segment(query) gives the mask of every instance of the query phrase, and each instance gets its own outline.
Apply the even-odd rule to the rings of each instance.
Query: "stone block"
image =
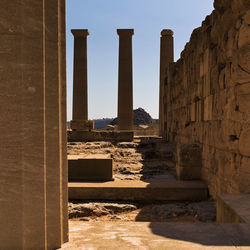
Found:
[[[213,96],[211,95],[207,97],[206,97],[204,101],[204,121],[207,121],[212,120],[212,114],[213,100]]]
[[[181,180],[191,180],[200,179],[201,177],[202,157],[202,148],[200,144],[196,143],[180,143],[178,144],[177,145],[177,155],[176,174],[178,179]]]
[[[250,223],[250,209],[249,211],[250,204],[250,194],[224,194],[217,197],[217,201],[216,208],[217,214],[216,218],[217,222],[222,223]]]
[[[201,181],[181,181],[173,180],[169,181],[163,180],[151,180],[150,183],[139,180],[115,180],[113,181],[103,182],[95,183],[97,182],[77,183],[73,182],[69,183],[69,198],[74,200],[109,200],[140,201],[145,203],[168,201],[194,201],[207,200],[208,196],[207,186]]]
[[[84,120],[80,121],[76,120],[72,120],[70,123],[70,126],[72,130],[82,131],[86,131],[93,130],[94,128],[94,121],[90,120]]]
[[[243,84],[236,87],[237,91],[237,103],[239,107],[239,111],[243,112],[250,113],[250,83],[245,83],[247,84]]]
[[[72,155],[74,156],[68,156],[68,177],[70,182],[75,181],[102,181],[113,180],[113,170],[112,159],[110,158],[81,158],[81,156],[76,156]]]
[[[250,157],[250,129],[247,129],[243,131],[240,136],[239,143],[239,150],[241,154],[245,156]]]

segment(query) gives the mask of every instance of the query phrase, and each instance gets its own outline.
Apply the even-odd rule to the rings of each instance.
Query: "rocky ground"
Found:
[[[176,203],[154,204],[144,204],[125,202],[120,203],[114,202],[82,202],[76,201],[78,202],[69,202],[69,217],[70,219],[86,221],[115,221],[119,220],[126,221],[139,221],[162,222],[180,221],[199,222],[211,222],[215,221],[216,217],[216,210],[215,203],[212,201],[199,202],[191,203]]]
[[[113,144],[110,142],[72,142],[68,143],[68,154],[87,156],[94,155],[109,155],[113,160],[114,178],[122,180],[136,180],[140,179],[145,180],[155,178],[168,178],[172,179],[174,178],[173,174],[175,165],[171,160],[172,156],[172,148],[170,147],[165,155],[158,151],[157,142],[151,141],[145,142],[124,142]]]
[[[169,179],[175,179],[175,164],[173,163],[174,153],[174,147],[170,145],[164,144],[156,140],[152,140],[144,141],[136,140],[133,142],[125,142],[114,144],[110,142],[72,142],[68,143],[68,154],[75,155],[87,156],[102,155],[109,156],[113,159],[114,179],[127,180]],[[118,220],[127,221],[149,221],[156,222],[177,221],[208,222],[215,221],[216,212],[215,205],[213,201],[190,203],[175,203],[153,204],[143,204],[127,202],[77,201],[71,201],[69,204],[69,218],[74,220],[91,221],[114,221]]]

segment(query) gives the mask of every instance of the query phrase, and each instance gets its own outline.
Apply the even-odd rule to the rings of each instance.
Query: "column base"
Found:
[[[89,131],[94,129],[94,121],[90,120],[72,120],[70,123],[70,127],[72,130],[83,131]]]

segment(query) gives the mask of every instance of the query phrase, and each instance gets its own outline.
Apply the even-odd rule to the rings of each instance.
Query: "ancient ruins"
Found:
[[[117,29],[117,33],[119,36],[119,54],[118,87],[118,130],[133,130],[133,87],[132,64],[132,36],[134,33],[134,29]]]
[[[70,124],[71,130],[84,131],[92,130],[94,126],[92,121],[88,121],[88,100],[87,77],[87,37],[89,34],[89,30],[72,30],[72,34],[74,35],[74,72],[73,95],[73,118]]]
[[[66,75],[65,0],[2,0],[0,4],[0,72],[1,154],[0,195],[0,249],[133,249],[250,249],[250,0],[214,0],[214,10],[203,22],[201,27],[194,30],[178,61],[174,62],[174,52],[173,30],[163,29],[160,37],[159,135],[138,133],[133,124],[133,84],[132,41],[133,29],[118,29],[119,48],[118,103],[118,125],[112,129],[95,130],[93,121],[88,120],[87,71],[87,29],[73,29],[74,44],[73,117],[67,132],[66,99]]]
[[[166,83],[167,77],[167,73],[168,65],[174,61],[174,52],[173,35],[173,31],[171,30],[162,30],[161,34],[160,51],[160,85],[159,90],[160,88],[159,99],[159,135],[164,137],[165,140],[166,138],[166,131],[163,129],[167,126],[164,123],[167,121],[164,119],[164,115],[167,109],[166,108],[166,102],[164,102],[166,98],[163,98],[166,96],[167,92]]]
[[[68,133],[68,141],[101,141],[105,140],[120,141],[133,141],[133,132],[134,128],[133,123],[133,86],[132,63],[132,36],[134,32],[133,29],[118,29],[117,33],[119,36],[119,60],[118,83],[118,122],[117,131],[94,131],[94,125],[93,121],[88,120],[88,101],[87,78],[87,36],[89,35],[89,31],[85,29],[80,30],[73,30],[71,31],[74,36],[74,73],[73,96],[73,119],[70,123],[70,127],[72,131]]]

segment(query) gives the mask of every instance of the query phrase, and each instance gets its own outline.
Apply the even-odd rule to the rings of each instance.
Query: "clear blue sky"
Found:
[[[160,33],[162,29],[172,29],[174,32],[175,56],[175,61],[179,59],[180,53],[189,39],[193,29],[200,26],[205,17],[213,11],[213,0],[67,0],[67,84],[68,120],[71,120],[72,114],[72,95],[73,73],[73,37],[70,31],[72,29],[89,29],[90,33],[88,37],[88,101],[89,119],[112,117],[116,117],[117,113],[118,61],[118,36],[115,29],[122,28],[133,28],[135,33],[133,37],[133,67],[134,109],[140,107],[144,108],[154,118],[158,118],[159,78],[159,62],[160,40]]]

